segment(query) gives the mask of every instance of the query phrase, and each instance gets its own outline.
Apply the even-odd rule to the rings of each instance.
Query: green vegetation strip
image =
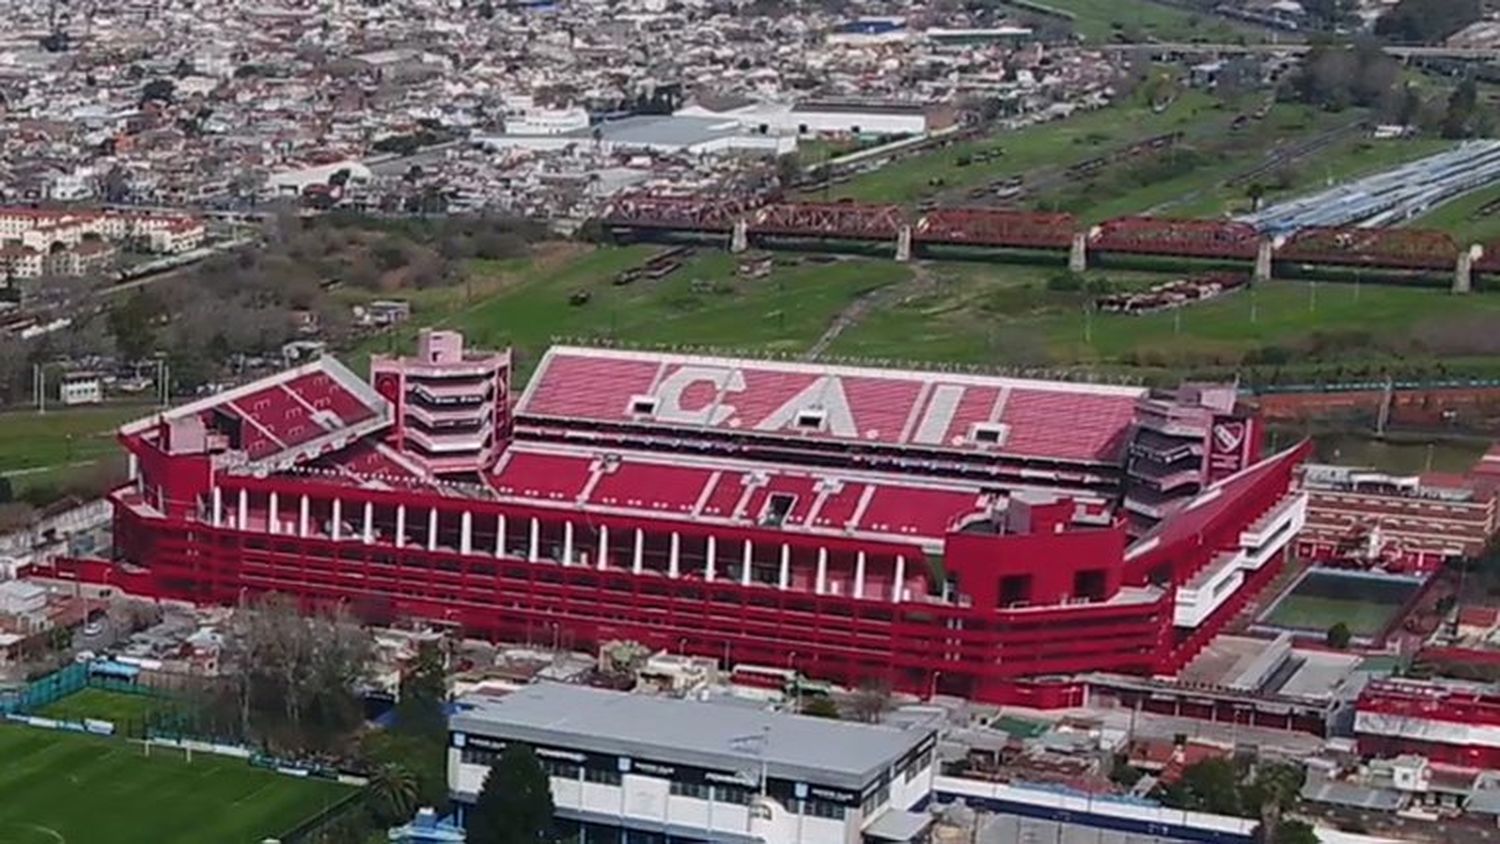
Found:
[[[148,757],[139,743],[21,727],[0,725],[0,842],[8,844],[198,844],[205,842],[254,842],[279,834],[344,797],[349,789],[334,783],[288,777],[250,767],[244,760],[195,753],[189,763],[182,752],[154,747]]]

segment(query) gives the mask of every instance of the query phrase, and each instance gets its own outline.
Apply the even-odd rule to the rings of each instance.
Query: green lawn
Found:
[[[1144,0],[1037,0],[1041,5],[1072,13],[1075,17],[1073,30],[1090,42],[1099,43],[1118,40],[1117,36],[1129,40],[1157,40],[1173,42],[1204,41],[1235,42],[1243,35],[1263,36],[1263,31],[1251,26],[1239,24],[1215,16],[1198,14],[1185,10]]]
[[[1084,312],[1084,294],[1048,292],[1044,284],[1061,269],[1014,264],[936,264],[932,270],[942,281],[935,290],[894,303],[844,332],[832,347],[835,353],[878,358],[913,358],[987,364],[1046,363],[1125,363],[1161,366],[1234,365],[1248,352],[1267,345],[1297,343],[1320,331],[1358,329],[1383,338],[1400,337],[1428,320],[1486,312],[1500,317],[1500,295],[1450,296],[1440,289],[1352,283],[1277,281],[1175,311],[1136,316]],[[1174,276],[1092,269],[1085,277],[1134,287]]]
[[[1295,104],[1276,103],[1262,120],[1252,121],[1236,131],[1208,131],[1190,140],[1181,148],[1165,152],[1152,161],[1113,165],[1091,180],[1053,196],[1043,197],[1036,203],[1043,207],[1059,204],[1091,223],[1128,215],[1145,214],[1175,217],[1214,217],[1235,206],[1233,200],[1244,200],[1244,186],[1226,186],[1227,181],[1263,163],[1271,147],[1299,142],[1353,122],[1363,113],[1356,110],[1336,114]],[[1235,115],[1252,110],[1256,104],[1248,100],[1205,117],[1205,128],[1221,127]],[[1299,193],[1315,184],[1295,165],[1284,174],[1298,180],[1286,192]],[[1197,165],[1177,173],[1173,165],[1193,161]],[[1172,175],[1156,176],[1158,170]],[[1149,162],[1150,169],[1139,169]]]
[[[1374,636],[1384,629],[1399,609],[1397,605],[1343,599],[1314,597],[1292,594],[1281,599],[1265,621],[1272,625],[1300,630],[1323,631],[1342,621],[1354,636]]]
[[[1160,113],[1139,102],[1118,103],[1062,119],[962,143],[897,161],[834,188],[832,195],[866,201],[910,202],[946,189],[974,185],[1047,167],[1070,165],[1143,138],[1177,130],[1212,129],[1219,121],[1227,125],[1234,115],[1214,108],[1215,100],[1199,91],[1184,91]],[[1004,154],[988,163],[958,164],[981,150],[1003,148]]]
[[[1268,172],[1256,180],[1267,188],[1262,201],[1272,203],[1325,189],[1330,184],[1364,176],[1449,149],[1456,142],[1437,139],[1372,139],[1362,133],[1356,137],[1347,138],[1293,162],[1281,172]],[[1162,215],[1181,218],[1209,218],[1249,211],[1248,184],[1224,185],[1221,181],[1205,189],[1180,194],[1183,198],[1162,209]],[[1239,171],[1247,170],[1255,161],[1246,161]],[[1284,186],[1276,186],[1281,178],[1288,179]]]
[[[76,721],[91,719],[113,722],[123,727],[127,723],[142,722],[149,716],[171,706],[159,697],[113,691],[97,688],[84,688],[52,703],[34,714],[48,718]]]
[[[514,347],[525,370],[556,337],[611,339],[632,343],[705,345],[725,349],[796,352],[806,350],[832,322],[836,314],[866,292],[910,278],[911,268],[887,259],[855,258],[822,263],[790,252],[776,255],[777,266],[769,277],[751,280],[736,276],[737,259],[717,248],[702,248],[683,267],[663,279],[616,286],[611,281],[619,271],[636,266],[662,247],[602,248],[559,267],[523,269],[510,284],[489,297],[432,315],[432,324],[463,330],[474,346],[487,348]],[[359,352],[386,347],[406,349],[407,337],[396,335],[373,341],[350,357],[358,365]],[[587,291],[590,301],[580,305],[569,304],[571,295]]]
[[[1486,215],[1479,215],[1479,209],[1489,203],[1500,201],[1500,185],[1495,185],[1456,198],[1411,221],[1410,226],[1441,229],[1449,232],[1461,244],[1488,243],[1500,237],[1500,211]]]
[[[113,436],[120,425],[150,414],[150,406],[138,404],[122,405],[111,404],[95,407],[50,409],[41,415],[32,410],[19,410],[0,413],[0,475],[23,470],[88,462],[116,453],[119,448]]]
[[[140,745],[119,740],[4,725],[0,735],[0,844],[204,844],[251,844],[282,833],[346,796],[349,789],[329,782],[299,779],[252,768],[243,760],[198,754],[188,763],[181,752],[155,747],[148,758]]]

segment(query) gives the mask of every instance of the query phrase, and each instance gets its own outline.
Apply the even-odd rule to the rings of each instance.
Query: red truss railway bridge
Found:
[[[1256,279],[1270,279],[1275,262],[1399,271],[1453,272],[1455,292],[1470,291],[1473,271],[1500,272],[1500,245],[1461,245],[1443,231],[1403,228],[1315,227],[1284,237],[1270,237],[1239,221],[1123,217],[1088,227],[1069,214],[1028,212],[980,207],[938,208],[912,216],[899,205],[849,202],[768,202],[681,195],[628,194],[615,200],[600,219],[611,230],[654,231],[726,235],[734,252],[747,249],[753,239],[784,238],[894,243],[896,258],[908,260],[914,248],[925,246],[963,246],[1067,252],[1072,270],[1085,270],[1090,254],[1120,254],[1241,261],[1253,264]]]
[[[1304,516],[1304,498],[1291,484],[1306,447],[1263,456],[1257,421],[1228,388],[1192,384],[1167,393],[1135,387],[577,347],[548,350],[523,393],[512,398],[508,353],[474,354],[451,332],[425,332],[416,356],[376,359],[369,384],[330,357],[127,424],[118,432],[131,464],[131,480],[111,494],[116,519],[112,558],[62,560],[51,573],[150,597],[227,605],[267,592],[294,595],[308,606],[341,605],[373,624],[414,617],[483,637],[578,648],[618,639],[737,663],[788,667],[849,685],[877,679],[904,691],[1044,706],[1077,705],[1082,689],[1068,676],[1093,671],[1170,674],[1185,664],[1276,574]]]

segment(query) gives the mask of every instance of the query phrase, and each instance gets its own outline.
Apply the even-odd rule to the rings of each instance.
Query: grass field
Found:
[[[1383,631],[1405,603],[1420,587],[1416,582],[1322,569],[1312,569],[1272,606],[1261,621],[1278,627],[1314,631],[1324,631],[1342,621],[1354,636],[1371,637]]]
[[[1374,636],[1384,629],[1399,608],[1391,605],[1333,598],[1324,598],[1290,595],[1278,602],[1265,621],[1275,626],[1310,631],[1325,631],[1342,620],[1354,636]]]
[[[93,460],[116,452],[118,447],[114,439],[114,432],[120,425],[150,413],[149,407],[137,404],[123,405],[110,404],[96,407],[54,409],[41,414],[26,409],[0,413],[0,474]]]
[[[827,263],[792,254],[778,254],[776,268],[769,277],[752,280],[735,276],[736,258],[718,249],[704,248],[667,278],[618,286],[611,283],[617,272],[638,265],[662,247],[632,246],[600,249],[550,269],[476,266],[477,275],[507,274],[511,280],[487,298],[430,311],[415,321],[464,330],[471,342],[482,347],[515,347],[522,370],[528,368],[556,336],[602,338],[650,344],[668,343],[793,352],[808,349],[842,309],[866,292],[910,278],[911,268],[890,260],[853,258]],[[406,336],[395,335],[371,341],[350,355],[351,362],[361,367],[360,352],[405,346]],[[587,291],[590,301],[579,306],[570,304],[571,295]]]
[[[1234,115],[1214,109],[1215,101],[1203,92],[1185,91],[1170,106],[1158,113],[1140,102],[1123,102],[1051,122],[1038,124],[902,159],[832,189],[832,197],[868,201],[909,202],[942,190],[973,185],[1042,168],[1081,162],[1122,144],[1171,131],[1201,129],[1212,124],[1207,118],[1221,116],[1225,125]],[[1001,148],[1005,154],[987,164],[958,164],[981,150]]]
[[[1268,173],[1258,179],[1267,189],[1262,201],[1273,203],[1322,190],[1332,183],[1364,176],[1449,149],[1456,142],[1437,139],[1372,139],[1361,133],[1294,161],[1281,172]],[[1172,201],[1158,209],[1162,215],[1183,218],[1209,218],[1249,211],[1248,183],[1226,186],[1222,179],[1208,187],[1180,193],[1181,201]],[[1284,187],[1277,187],[1276,182],[1283,177],[1289,179]],[[1238,166],[1236,172],[1246,171],[1248,166]]]
[[[249,844],[280,834],[350,793],[347,788],[332,783],[292,778],[249,767],[243,760],[198,754],[189,764],[180,752],[156,749],[146,758],[140,745],[112,739],[18,727],[0,728],[0,844],[204,844]]]
[[[169,704],[158,698],[147,695],[126,693],[97,688],[85,688],[58,700],[35,713],[43,717],[65,720],[80,721],[86,719],[94,719],[121,724],[143,721],[152,714],[169,708]]]
[[[1110,42],[1120,37],[1128,40],[1195,41],[1237,41],[1240,36],[1264,34],[1261,30],[1219,18],[1142,0],[1041,0],[1042,5],[1074,14],[1074,31],[1092,43]]]
[[[1045,289],[1046,279],[1058,274],[1060,268],[997,264],[957,263],[935,265],[933,270],[943,281],[932,290],[897,302],[867,317],[841,335],[832,347],[835,353],[871,357],[911,358],[979,363],[1049,362],[1058,364],[1144,362],[1162,366],[1195,365],[1207,362],[1238,363],[1246,352],[1271,344],[1291,344],[1332,328],[1360,329],[1387,338],[1403,336],[1427,321],[1481,312],[1500,316],[1500,295],[1454,297],[1433,289],[1367,284],[1278,281],[1179,310],[1138,316],[1084,312],[1082,294],[1057,294]],[[1117,285],[1137,286],[1172,277],[1098,268],[1085,275],[1090,279],[1104,278]]]
[[[1500,237],[1500,212],[1482,216],[1477,211],[1488,203],[1500,201],[1500,185],[1479,190],[1454,199],[1411,221],[1412,227],[1436,228],[1448,231],[1461,244],[1485,243]]]

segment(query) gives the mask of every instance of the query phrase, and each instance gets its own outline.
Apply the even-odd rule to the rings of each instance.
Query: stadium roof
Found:
[[[333,357],[324,357],[298,367],[176,407],[121,427],[121,435],[147,437],[165,421],[184,432],[173,437],[192,436],[180,423],[202,422],[202,437],[226,437],[235,441],[229,444],[256,463],[300,463],[343,449],[363,436],[389,424],[391,413],[389,403]]]
[[[523,421],[567,420],[758,436],[778,440],[839,442],[901,447],[919,451],[961,452],[1076,462],[1113,462],[1119,455],[1130,426],[1136,400],[1147,392],[1141,387],[1045,381],[929,371],[913,371],[560,346],[547,351],[516,408]]]
[[[451,718],[451,729],[549,746],[606,753],[721,770],[743,770],[754,783],[763,760],[770,777],[860,790],[934,733],[930,727],[901,728],[852,723],[722,704],[617,692],[559,683],[529,685],[502,697],[471,696],[460,699],[460,711]]]

